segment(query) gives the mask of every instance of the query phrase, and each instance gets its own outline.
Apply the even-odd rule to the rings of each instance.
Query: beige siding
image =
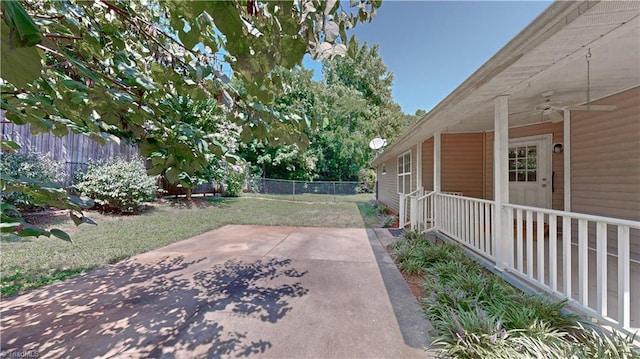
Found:
[[[417,147],[418,146],[412,146],[411,151],[411,165],[412,169],[411,182],[411,191],[417,189],[417,179],[418,175],[419,175],[417,170],[418,168]]]
[[[399,197],[397,191],[397,182],[398,178],[397,173],[397,157],[384,163],[386,170],[386,174],[382,174],[382,165],[378,168],[379,200],[395,211],[399,212]],[[412,146],[411,151],[411,191],[416,190],[417,176],[417,157],[416,146]],[[409,150],[407,149],[403,154]]]
[[[382,202],[394,210],[398,212],[398,199],[396,186],[397,174],[397,163],[395,158],[386,162],[378,167],[377,180],[378,178],[378,200]],[[386,173],[382,173],[383,166],[385,167]]]
[[[423,142],[422,149],[422,176],[423,186],[426,191],[432,191],[434,188],[433,184],[434,152],[434,138],[432,137]]]
[[[563,123],[556,123],[547,122],[539,124],[509,129],[509,139],[518,138],[546,134],[552,134],[552,143],[563,143]],[[553,188],[552,197],[552,209],[564,210],[564,152],[560,153],[552,153]],[[493,199],[493,143],[494,135],[492,131],[485,134],[485,146],[484,150],[485,156],[485,198],[489,199]]]
[[[598,104],[612,104],[618,106],[615,112],[573,111],[571,115],[571,141],[572,211],[635,220],[640,220],[640,87],[595,102]]]
[[[449,192],[461,192],[465,196],[479,198],[483,197],[483,133],[469,133],[467,134],[442,134],[441,161],[441,171],[442,191]]]

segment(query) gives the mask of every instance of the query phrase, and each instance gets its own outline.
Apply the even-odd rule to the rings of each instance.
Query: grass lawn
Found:
[[[24,290],[41,286],[59,280],[142,253],[230,224],[336,227],[365,227],[363,219],[355,202],[322,203],[289,202],[247,197],[235,198],[197,199],[188,205],[183,202],[162,201],[150,204],[148,210],[139,215],[128,216],[105,215],[91,211],[86,215],[97,222],[99,226],[83,225],[76,228],[66,215],[49,221],[51,226],[65,230],[72,236],[73,244],[58,239],[41,237],[25,239],[5,236],[0,243],[0,263],[1,283],[0,292],[3,297],[14,295]]]
[[[366,193],[351,195],[342,195],[320,194],[309,193],[295,194],[271,194],[250,193],[242,195],[251,198],[279,199],[282,200],[306,202],[325,203],[349,203],[366,202],[375,198],[375,194],[370,193]]]

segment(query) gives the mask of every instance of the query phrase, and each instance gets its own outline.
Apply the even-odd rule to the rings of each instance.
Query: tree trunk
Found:
[[[184,189],[186,190],[186,197],[187,201],[191,201],[192,188],[188,188]]]

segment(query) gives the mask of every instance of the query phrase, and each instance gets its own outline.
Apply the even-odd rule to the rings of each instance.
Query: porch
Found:
[[[631,242],[640,236],[640,222],[511,204],[496,205],[495,201],[466,197],[458,193],[426,192],[418,190],[400,197],[400,226],[427,232],[432,232],[458,242],[491,266],[518,279],[522,284],[534,290],[557,299],[569,299],[571,308],[601,324],[626,332],[640,331],[640,258],[636,258],[631,249]],[[498,238],[510,238],[513,240],[502,240]]]

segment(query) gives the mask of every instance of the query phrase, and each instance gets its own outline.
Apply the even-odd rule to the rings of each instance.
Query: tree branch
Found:
[[[164,51],[169,54],[180,62],[183,68],[187,69],[188,65],[183,60],[176,56],[154,37],[152,36],[137,23],[126,13],[121,9],[107,1],[103,0],[103,2],[107,7],[115,12],[132,25],[141,33],[148,39],[152,41],[157,45]],[[163,35],[167,35],[160,31]],[[183,45],[182,48],[186,49]],[[170,39],[171,37],[166,36]],[[187,51],[191,52],[190,50]]]
[[[89,69],[93,71],[95,74],[104,79],[111,82],[127,92],[133,96],[137,95],[132,91],[131,87],[124,84],[118,80],[111,77],[99,71],[97,71],[93,68],[87,63],[85,61],[85,66]],[[36,47],[44,51],[48,52],[66,60],[67,56],[59,52],[44,46],[39,43]],[[73,65],[73,63],[69,62],[70,65]]]
[[[83,38],[78,36],[66,35],[57,34],[51,33],[49,33],[44,35],[45,37],[55,39],[59,39],[78,40],[82,40]]]

